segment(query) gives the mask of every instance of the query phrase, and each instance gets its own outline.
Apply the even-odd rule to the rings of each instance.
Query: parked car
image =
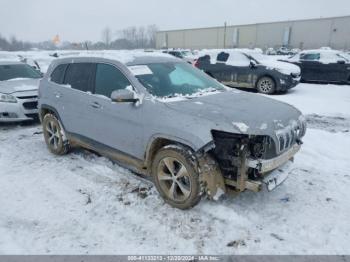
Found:
[[[188,50],[165,50],[167,51],[163,51],[163,53],[166,53],[178,58],[182,59],[187,62],[191,64],[193,64],[195,61],[197,57],[190,51]]]
[[[233,87],[256,89],[258,92],[266,94],[272,94],[278,92],[285,92],[289,89],[294,87],[299,83],[300,75],[300,68],[296,66],[292,66],[287,63],[269,60],[267,56],[255,52],[249,54],[236,51],[217,51],[207,52],[206,55],[200,57],[194,65],[227,86]],[[259,59],[263,57],[265,59]]]
[[[179,59],[168,57],[140,56],[125,64],[110,59],[82,57],[58,59],[51,64],[39,87],[40,98],[39,105],[44,137],[49,150],[56,155],[66,154],[72,146],[78,145],[96,151],[141,174],[151,176],[161,196],[173,207],[187,209],[197,204],[203,195],[215,199],[223,193],[232,191],[239,192],[246,190],[259,191],[265,182],[271,190],[286,178],[285,174],[270,172],[281,166],[294,156],[300,148],[302,139],[306,129],[305,120],[299,111],[290,105],[258,95],[232,90],[224,86],[198,69]]]
[[[280,60],[282,61],[289,62],[299,66],[301,69],[301,81],[306,82],[313,82],[336,83],[350,83],[350,56],[343,52],[335,50],[321,49],[316,50],[310,50],[304,51],[298,54],[286,59]]]
[[[295,54],[292,50],[288,48],[283,46],[283,47],[278,48],[276,52],[277,52],[277,55],[290,55],[288,56],[293,55]]]
[[[277,53],[274,48],[268,48],[266,51],[266,55],[277,55]]]
[[[39,72],[27,64],[19,62],[12,62],[0,61],[0,122],[17,122],[31,120],[38,117],[38,111],[37,107],[39,79],[42,77]]]

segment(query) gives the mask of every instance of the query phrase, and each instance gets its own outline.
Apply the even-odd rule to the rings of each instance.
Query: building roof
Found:
[[[287,20],[279,21],[275,21],[256,23],[237,24],[231,25],[227,25],[227,27],[240,27],[256,25],[270,24],[285,23],[290,23],[308,21],[327,20],[333,19],[350,18],[350,15],[345,15],[347,16],[327,17],[312,18],[304,19]],[[180,31],[193,30],[212,29],[217,29],[222,28],[225,26],[223,25],[219,26],[206,27],[194,28],[177,29],[167,30],[162,30],[156,32],[158,33],[173,32]]]

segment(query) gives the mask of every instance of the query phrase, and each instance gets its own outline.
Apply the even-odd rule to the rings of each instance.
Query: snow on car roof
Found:
[[[135,61],[136,60],[147,60],[147,58],[158,58],[173,59],[173,57],[167,54],[165,54],[157,52],[144,52],[143,50],[138,51],[132,50],[133,51],[126,50],[124,51],[86,51],[72,54],[64,55],[65,58],[78,58],[87,57],[92,58],[90,57],[102,58],[119,61],[120,62],[124,64],[129,64]],[[63,57],[62,55],[59,57]]]
[[[318,53],[331,54],[342,53],[342,51],[329,49],[311,49],[309,50],[304,50],[300,52],[303,53]]]
[[[163,63],[167,62],[182,61],[181,59],[178,59],[170,55],[157,52],[131,51],[96,51],[75,52],[75,53],[59,55],[58,59],[53,61],[53,64],[58,64],[71,62],[78,61],[76,62],[89,61],[92,59],[104,59],[116,61],[128,66],[134,65],[138,65],[161,62]]]

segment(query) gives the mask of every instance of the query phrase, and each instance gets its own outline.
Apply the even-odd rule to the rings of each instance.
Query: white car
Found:
[[[27,64],[19,62],[12,62],[0,61],[0,122],[18,122],[36,119],[38,115],[37,103],[38,105],[38,89],[39,81],[42,76],[39,72]]]

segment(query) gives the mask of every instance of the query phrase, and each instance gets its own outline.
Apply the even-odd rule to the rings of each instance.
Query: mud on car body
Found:
[[[221,193],[238,192],[246,190],[260,191],[267,174],[290,160],[299,149],[306,128],[304,119],[299,111],[291,106],[259,95],[240,92],[229,89],[199,70],[179,59],[163,55],[154,57],[154,55],[135,57],[124,63],[108,59],[92,57],[81,57],[58,59],[51,64],[39,88],[40,97],[39,104],[44,137],[50,151],[58,155],[67,153],[72,146],[80,146],[94,150],[139,173],[152,178],[158,191],[165,201],[174,207],[185,209],[195,206],[204,195],[216,199]],[[282,181],[274,180],[277,184]]]
[[[203,52],[201,56],[194,65],[227,86],[234,87],[256,89],[259,93],[272,94],[276,92],[285,92],[298,84],[300,79],[300,67],[283,62],[273,61],[266,56],[264,59],[259,59],[265,55],[257,54],[249,54],[238,51],[225,50],[225,51],[211,50],[207,52]]]

